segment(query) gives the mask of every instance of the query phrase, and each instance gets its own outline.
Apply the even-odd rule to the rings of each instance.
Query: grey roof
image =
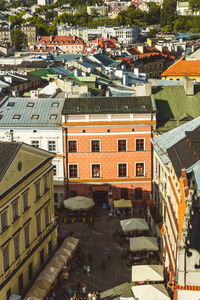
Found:
[[[119,62],[117,62],[112,59],[108,56],[101,53],[97,53],[99,54],[94,54],[94,57],[101,63],[105,66],[114,66],[119,64]]]
[[[14,158],[17,154],[22,145],[22,143],[10,142],[0,142],[0,179],[1,180],[5,174],[12,162]]]
[[[151,113],[155,111],[153,100],[150,96],[146,96],[142,97],[106,97],[84,98],[69,98],[65,100],[65,102],[62,113],[65,114],[77,115],[78,114],[100,114],[111,113],[115,114],[120,113]]]
[[[170,161],[169,157],[167,153],[167,149],[168,149],[186,137],[185,131],[192,131],[199,127],[200,125],[200,117],[197,117],[197,118],[190,121],[165,133],[156,137],[152,138],[152,143],[154,148],[159,155],[165,165],[168,165]]]
[[[0,127],[6,127],[10,126],[15,127],[26,127],[39,126],[52,127],[61,126],[61,114],[63,107],[64,103],[64,99],[56,98],[40,98],[36,99],[26,98],[20,98],[6,97],[0,104]]]

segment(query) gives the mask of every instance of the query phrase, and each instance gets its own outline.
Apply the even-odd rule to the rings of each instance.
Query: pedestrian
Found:
[[[96,300],[96,295],[94,291],[92,294],[92,300]]]
[[[71,287],[69,287],[67,293],[68,291],[68,295],[70,299],[72,295],[72,291]]]
[[[88,300],[92,300],[92,295],[90,291],[88,294]]]
[[[87,267],[86,271],[88,276],[90,275],[90,266],[88,264]]]
[[[83,285],[82,290],[82,295],[84,299],[86,298],[86,294],[87,292],[86,287],[87,286]]]
[[[96,300],[100,300],[100,294],[98,290],[96,293]]]
[[[104,261],[101,261],[100,268],[101,271],[105,271],[105,266],[106,268]]]
[[[83,274],[86,275],[87,273],[87,266],[83,266]]]

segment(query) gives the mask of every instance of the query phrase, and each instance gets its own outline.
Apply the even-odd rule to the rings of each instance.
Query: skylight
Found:
[[[57,115],[56,114],[52,114],[51,116],[50,114],[50,119],[55,119],[53,120],[57,119]]]
[[[30,102],[27,104],[27,107],[33,107],[35,104],[36,103]]]
[[[57,102],[53,102],[51,106],[54,107],[59,107],[59,103]]]
[[[38,119],[39,117],[39,115],[33,115],[32,114],[31,119]]]
[[[21,115],[19,114],[15,114],[13,117],[13,119],[20,119]]]
[[[0,120],[4,117],[2,116],[4,115],[0,114]]]
[[[15,104],[15,102],[8,102],[7,107],[13,107]]]

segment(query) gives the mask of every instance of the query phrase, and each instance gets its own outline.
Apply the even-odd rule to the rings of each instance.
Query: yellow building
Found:
[[[187,76],[190,79],[192,79],[198,82],[200,81],[200,60],[193,60],[188,59],[188,60],[184,57],[179,60],[172,65],[166,70],[161,74],[161,78],[165,80],[181,80],[183,76]]]
[[[1,142],[0,147],[0,240],[0,300],[7,300],[11,294],[23,295],[32,284],[38,273],[49,259],[57,246],[57,227],[54,218],[52,160],[54,155],[48,152],[23,143],[5,142]]]

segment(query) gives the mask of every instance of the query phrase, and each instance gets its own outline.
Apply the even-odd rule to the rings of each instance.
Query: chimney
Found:
[[[150,83],[146,83],[146,84],[139,85],[141,84],[136,85],[136,95],[137,97],[144,96],[151,96],[152,88]]]
[[[189,78],[186,76],[182,76],[182,79],[181,80],[183,84],[186,95],[186,96],[190,96],[194,95],[194,80]]]
[[[137,47],[138,51],[141,51],[139,52],[144,53],[144,46],[142,45],[143,46],[139,46]]]

